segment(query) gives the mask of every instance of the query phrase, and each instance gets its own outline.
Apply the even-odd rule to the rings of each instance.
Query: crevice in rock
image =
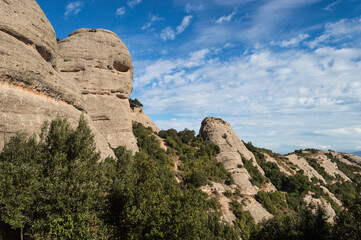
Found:
[[[0,29],[0,31],[1,31],[15,38],[20,41],[29,46],[30,45],[34,45],[34,43],[30,40],[22,36],[20,36],[12,32],[2,29]],[[38,46],[35,47],[35,48],[37,51],[45,61],[50,62],[52,61],[51,53],[47,51],[44,47]]]
[[[60,72],[77,72],[84,71],[84,69],[64,69],[60,70]]]
[[[114,61],[113,66],[114,69],[120,72],[126,72],[130,69],[129,67],[124,65],[118,61]]]
[[[51,55],[48,51],[47,52],[45,48],[40,46],[36,46],[36,49],[38,52],[42,57],[45,61],[50,62],[51,62]]]
[[[101,116],[91,116],[92,121],[95,122],[104,121],[108,121],[111,119],[108,117],[103,115]]]

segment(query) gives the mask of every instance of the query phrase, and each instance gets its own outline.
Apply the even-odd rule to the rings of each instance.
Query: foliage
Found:
[[[182,164],[179,167],[180,173],[185,183],[198,187],[207,184],[208,181],[224,181],[231,184],[233,180],[231,176],[225,169],[222,163],[216,161],[215,157],[220,151],[218,146],[211,144],[206,144],[200,136],[195,136],[195,131],[186,129],[182,131],[178,132],[174,129],[170,129],[166,131],[160,131],[159,136],[166,139],[167,145],[174,150],[174,153],[178,156],[172,156],[176,158],[178,157]]]
[[[325,219],[325,215],[323,211],[319,210],[315,215],[309,210],[304,209],[298,213],[291,215],[279,215],[273,218],[263,222],[252,232],[251,237],[252,240],[286,240],[290,239],[299,240],[316,240],[331,239],[332,236],[330,224],[326,223]]]
[[[281,213],[287,210],[288,207],[285,193],[277,191],[275,192],[269,192],[259,191],[255,196],[256,200],[262,204],[267,210],[269,212],[274,215],[280,214]]]
[[[142,108],[143,106],[143,105],[136,97],[135,99],[129,98],[130,107],[132,108],[137,107],[138,107]]]
[[[258,168],[253,165],[252,160],[249,160],[245,159],[242,155],[242,160],[244,164],[244,167],[248,170],[246,171],[250,174],[251,178],[250,180],[252,184],[257,186],[258,187],[262,187],[266,181],[265,177],[264,177],[258,169]]]
[[[58,118],[43,126],[39,142],[33,137],[29,137],[24,134],[18,134],[10,140],[0,155],[0,167],[2,171],[0,175],[0,206],[1,220],[15,229],[20,229],[22,233],[32,238],[43,239],[48,239],[52,232],[64,233],[65,239],[87,239],[91,236],[103,234],[103,226],[100,221],[96,228],[83,216],[91,216],[95,218],[103,213],[99,203],[104,201],[105,193],[101,186],[106,186],[101,164],[98,164],[99,154],[95,149],[94,138],[83,116],[79,120],[77,129],[73,130],[65,119]],[[90,231],[91,235],[83,234]]]
[[[249,211],[244,211],[242,205],[234,199],[230,204],[230,208],[236,217],[235,224],[234,222],[235,226],[236,229],[239,233],[242,239],[246,240],[251,238],[250,237],[253,230],[254,231],[256,225],[254,220],[252,216]]]
[[[145,128],[140,124],[134,124],[133,129],[134,133],[137,138],[140,151],[133,156],[121,146],[114,150],[118,160],[116,163],[109,159],[109,166],[115,167],[115,175],[109,196],[109,222],[114,226],[116,238],[127,239],[237,239],[237,235],[231,226],[220,221],[219,206],[211,199],[207,201],[207,195],[190,185],[180,186],[176,181],[172,164],[173,155],[169,155],[162,149],[149,128]],[[177,141],[189,142],[191,135],[186,132]]]
[[[317,160],[312,158],[306,157],[306,160],[309,164],[312,167],[325,179],[328,183],[334,180],[334,177],[330,176],[325,170],[317,161]]]
[[[351,202],[349,207],[341,212],[339,216],[337,216],[336,221],[334,232],[334,239],[346,240],[354,240],[361,239],[361,200],[360,198],[356,198]]]

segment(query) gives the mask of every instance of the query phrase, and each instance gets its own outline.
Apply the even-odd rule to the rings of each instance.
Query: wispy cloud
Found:
[[[230,22],[235,14],[237,13],[235,11],[230,14],[226,16],[223,16],[216,20],[217,23]]]
[[[141,30],[145,30],[150,28],[155,22],[164,20],[165,19],[156,15],[149,14],[149,21],[144,24],[141,29]]]
[[[128,0],[128,2],[127,3],[130,8],[134,8],[134,7],[142,2],[142,0]]]
[[[342,42],[347,43],[351,42],[352,44],[359,43],[358,39],[360,39],[361,35],[361,17],[350,19],[343,19],[339,21],[332,23],[327,23],[325,26],[325,30],[323,34],[312,41],[308,44],[312,47],[315,47],[319,45],[334,43],[338,43]]]
[[[84,5],[82,1],[73,1],[66,5],[66,10],[64,14],[65,18],[67,18],[71,15],[75,15],[79,13],[82,10],[83,6]]]
[[[120,7],[122,8],[117,8],[117,9],[115,13],[116,16],[123,16],[125,13],[125,7]]]
[[[164,41],[169,40],[173,40],[175,39],[175,35],[174,30],[170,27],[165,27],[167,28],[163,29],[160,35],[160,36]]]
[[[293,47],[297,46],[302,42],[311,36],[308,34],[300,34],[296,37],[292,38],[288,40],[284,40],[278,43],[281,47]]]
[[[299,146],[306,141],[310,147],[320,147],[337,146],[342,149],[353,148],[361,144],[355,144],[356,139],[360,137],[361,130],[358,111],[361,101],[361,84],[359,80],[359,72],[361,72],[361,48],[338,48],[330,46],[321,46],[313,49],[284,48],[280,51],[273,51],[269,49],[260,49],[225,60],[219,59],[212,49],[203,49],[193,52],[186,58],[165,59],[148,64],[144,71],[137,73],[134,80],[135,89],[143,88],[144,90],[137,90],[148,105],[147,110],[151,115],[163,113],[174,115],[190,123],[197,119],[212,115],[221,117],[230,122],[240,136],[259,144],[268,143],[276,136],[279,142],[284,142],[293,146]],[[157,121],[161,128],[177,124],[178,128],[182,129],[182,121],[168,120]],[[299,41],[290,39],[283,42],[287,47]],[[294,39],[306,39],[306,36],[296,35]],[[347,141],[341,136],[347,134]],[[272,129],[272,134],[264,135]],[[276,148],[281,149],[281,145]]]
[[[324,9],[324,10],[331,11],[332,11],[334,7],[344,1],[342,0],[337,0],[327,5]]]
[[[185,31],[185,30],[189,25],[193,17],[192,15],[187,15],[189,16],[185,16],[182,21],[176,28],[176,32],[174,31],[172,27],[167,27],[163,29],[160,35],[160,36],[163,40],[164,41],[170,40],[174,40],[176,35],[180,34]]]
[[[317,2],[322,1],[320,0],[273,0],[269,1],[265,1],[265,4],[258,8],[256,12],[252,17],[251,26],[245,34],[250,38],[256,39],[260,39],[262,37],[270,37],[267,35],[273,32],[275,28],[278,28],[278,24],[287,19],[290,19],[292,13],[302,8],[316,3]]]
[[[189,25],[193,17],[194,16],[189,15],[187,16],[185,16],[182,21],[180,25],[178,25],[176,29],[177,29],[176,35],[177,34],[179,34],[183,32]]]
[[[203,4],[199,3],[200,4],[191,3],[187,3],[185,9],[187,13],[196,12],[201,11],[205,9],[205,6]]]

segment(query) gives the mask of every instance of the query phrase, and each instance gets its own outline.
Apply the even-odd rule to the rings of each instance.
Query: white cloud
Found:
[[[343,19],[339,21],[332,23],[327,23],[325,26],[325,30],[323,34],[312,41],[308,44],[313,48],[322,45],[332,43],[340,43],[344,42],[348,43],[351,42],[352,44],[359,43],[358,39],[361,37],[361,17],[350,19]]]
[[[142,0],[129,0],[127,3],[130,8],[134,8],[134,7],[142,2]]]
[[[149,21],[144,24],[141,29],[141,30],[145,30],[150,28],[155,22],[164,20],[164,18],[159,17],[155,15],[149,14]]]
[[[186,12],[188,13],[192,12],[196,12],[201,11],[205,9],[205,6],[203,4],[199,4],[187,3],[186,6]]]
[[[177,30],[176,34],[179,34],[183,32],[189,25],[193,17],[194,16],[189,15],[187,16],[185,16],[182,21],[180,25],[178,26],[177,26],[176,30]]]
[[[250,38],[254,39],[258,39],[262,37],[267,38],[269,34],[273,33],[275,29],[279,28],[279,23],[286,21],[292,18],[292,14],[304,7],[316,3],[322,0],[273,0],[271,1],[263,1],[265,2],[262,6],[257,9],[256,13],[252,16],[251,21],[251,27],[247,31],[245,34]]]
[[[288,40],[285,40],[279,43],[280,46],[283,47],[292,47],[297,46],[306,39],[310,37],[308,34],[300,34],[296,37]]]
[[[356,145],[355,150],[361,150],[361,146],[357,146]]]
[[[230,22],[235,14],[236,14],[236,12],[232,12],[232,13],[226,16],[223,16],[216,20],[217,23]]]
[[[174,31],[171,27],[167,27],[163,29],[160,35],[160,36],[164,41],[169,40],[173,40],[175,39],[175,35]]]
[[[71,15],[75,15],[79,13],[82,9],[83,5],[83,2],[81,1],[75,1],[71,2],[66,6],[66,10],[64,14],[65,18],[69,17]]]
[[[199,129],[202,119],[197,119],[179,118],[172,118],[168,120],[156,120],[155,123],[160,129],[162,129],[166,130],[172,128],[177,130],[178,131],[184,130],[185,128],[192,129]],[[197,130],[196,133],[197,135]]]
[[[331,146],[346,149],[356,146],[355,141],[360,138],[361,131],[358,109],[361,103],[361,84],[359,84],[359,72],[361,72],[361,49],[353,48],[338,49],[330,47],[323,47],[307,51],[300,51],[293,49],[286,49],[282,52],[260,49],[246,55],[240,55],[227,60],[217,59],[209,49],[203,49],[194,52],[185,58],[158,61],[148,65],[145,72],[138,72],[134,80],[134,85],[141,93],[142,98],[148,105],[147,112],[151,114],[168,114],[187,117],[188,120],[201,119],[208,116],[216,116],[221,117],[230,122],[240,136],[246,140],[260,144],[272,142],[272,138],[278,137],[276,141],[298,147],[300,142],[310,140],[310,147],[327,148]],[[178,124],[180,129],[190,126]],[[164,127],[172,125],[162,122]]]
[[[176,35],[181,34],[189,25],[193,17],[194,16],[188,15],[189,16],[185,16],[180,24],[176,27],[176,31],[175,33],[172,27],[168,27],[164,28],[160,34],[160,36],[163,40],[164,41],[170,40],[174,40]],[[142,27],[146,27],[148,26],[144,26]]]
[[[337,0],[327,5],[324,9],[324,10],[331,11],[332,11],[334,7],[344,1],[342,0]]]
[[[117,8],[115,15],[118,16],[123,16],[125,13],[125,7],[120,7],[122,8]]]

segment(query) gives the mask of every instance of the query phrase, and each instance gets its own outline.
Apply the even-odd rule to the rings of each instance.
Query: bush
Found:
[[[135,99],[129,98],[130,107],[132,108],[137,107],[138,107],[142,108],[143,106],[143,105],[136,97]]]

